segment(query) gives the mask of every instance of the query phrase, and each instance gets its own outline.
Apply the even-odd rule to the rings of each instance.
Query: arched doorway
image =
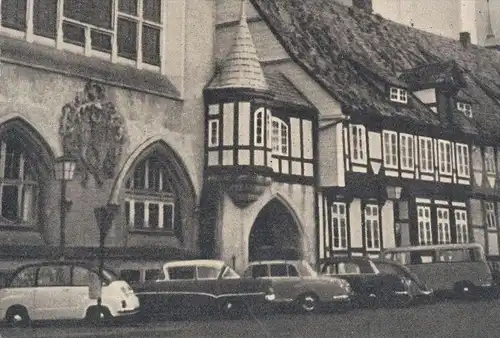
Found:
[[[260,212],[255,220],[249,235],[249,261],[276,259],[299,259],[303,257],[302,236],[299,226],[288,208],[281,202],[277,199],[272,199]]]

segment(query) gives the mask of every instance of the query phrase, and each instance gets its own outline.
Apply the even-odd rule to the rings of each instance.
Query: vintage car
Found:
[[[318,310],[325,305],[331,305],[333,308],[344,309],[350,304],[350,297],[351,289],[349,283],[343,279],[318,276],[317,272],[305,261],[300,260],[271,260],[267,261],[258,261],[250,263],[243,275],[244,277],[267,280],[271,280],[276,297],[272,303],[279,305],[288,304],[303,312],[313,312]]]
[[[139,301],[130,286],[124,281],[118,280],[114,274],[104,269],[99,278],[99,270],[84,262],[55,261],[24,265],[9,274],[5,283],[0,290],[0,315],[10,326],[26,326],[31,320],[55,320],[82,319],[86,318],[94,322],[109,318],[133,315],[139,311]],[[102,300],[101,306],[96,305],[99,295]]]
[[[247,279],[243,278],[221,260],[188,260],[169,262],[163,265],[163,279],[135,284],[134,289],[141,302],[141,317],[148,317],[153,315],[167,316],[177,318],[183,318],[196,315],[216,313],[226,316],[240,315],[249,309],[265,309],[269,301],[273,300],[275,295],[270,281]]]
[[[432,291],[427,288],[416,276],[410,273],[405,273],[406,269],[400,267],[396,262],[377,259],[376,261],[366,257],[336,257],[324,260],[321,264],[321,273],[326,276],[339,277],[348,280],[354,292],[353,303],[357,306],[363,307],[370,306],[406,306],[414,303],[416,299],[425,296],[431,295]],[[400,268],[400,273],[395,273],[396,265]]]

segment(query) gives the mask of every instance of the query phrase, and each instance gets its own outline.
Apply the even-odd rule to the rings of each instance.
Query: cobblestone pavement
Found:
[[[280,314],[234,320],[195,319],[187,321],[167,321],[159,320],[146,323],[128,323],[100,328],[90,327],[82,323],[61,323],[39,324],[33,327],[24,329],[0,328],[1,338],[35,337],[39,338],[122,337],[292,337],[399,337],[500,337],[500,301],[467,302],[449,301],[436,304],[400,309],[357,310],[344,313],[306,315],[294,314]]]

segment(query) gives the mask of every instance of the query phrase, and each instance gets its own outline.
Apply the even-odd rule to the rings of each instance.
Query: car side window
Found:
[[[381,263],[376,265],[380,272],[396,275],[400,276],[403,275],[401,271],[392,265],[390,264],[385,264]]]
[[[120,273],[120,278],[128,283],[136,283],[140,282],[140,272],[139,270],[127,269],[125,270],[121,270]]]
[[[287,265],[283,264],[273,264],[271,265],[270,266],[270,275],[273,277],[288,277]]]
[[[198,267],[197,268],[197,279],[217,279],[219,275],[220,271],[218,268],[210,267],[206,267],[200,266]]]
[[[195,279],[195,270],[196,270],[194,266],[183,266],[179,267],[174,267],[168,268],[169,279],[172,280],[190,280]]]
[[[72,285],[75,286],[90,286],[91,282],[94,280],[98,280],[99,278],[97,273],[93,272],[86,268],[79,266],[74,266],[73,270],[72,279]]]
[[[17,274],[12,280],[10,284],[10,287],[33,287],[35,286],[36,278],[36,273],[37,267],[33,266],[34,267],[29,267],[22,270],[17,273]]]
[[[68,265],[49,265],[45,266],[40,266],[38,274],[37,285],[42,287],[47,286],[67,286],[71,285],[71,267]]]
[[[252,277],[255,278],[262,278],[267,277],[269,276],[268,272],[268,268],[267,265],[254,265],[252,268]]]
[[[147,269],[145,272],[145,281],[149,281],[154,280],[164,279],[163,271],[160,269]]]
[[[288,265],[288,275],[291,277],[299,277],[300,275],[295,266],[293,265]]]

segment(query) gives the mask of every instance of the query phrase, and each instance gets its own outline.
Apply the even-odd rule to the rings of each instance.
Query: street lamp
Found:
[[[64,155],[56,159],[55,164],[55,176],[57,180],[61,181],[61,188],[60,211],[60,240],[59,247],[60,259],[64,259],[65,252],[65,238],[66,214],[71,206],[72,202],[66,199],[66,187],[67,181],[72,181],[76,165],[76,159],[69,155]]]

